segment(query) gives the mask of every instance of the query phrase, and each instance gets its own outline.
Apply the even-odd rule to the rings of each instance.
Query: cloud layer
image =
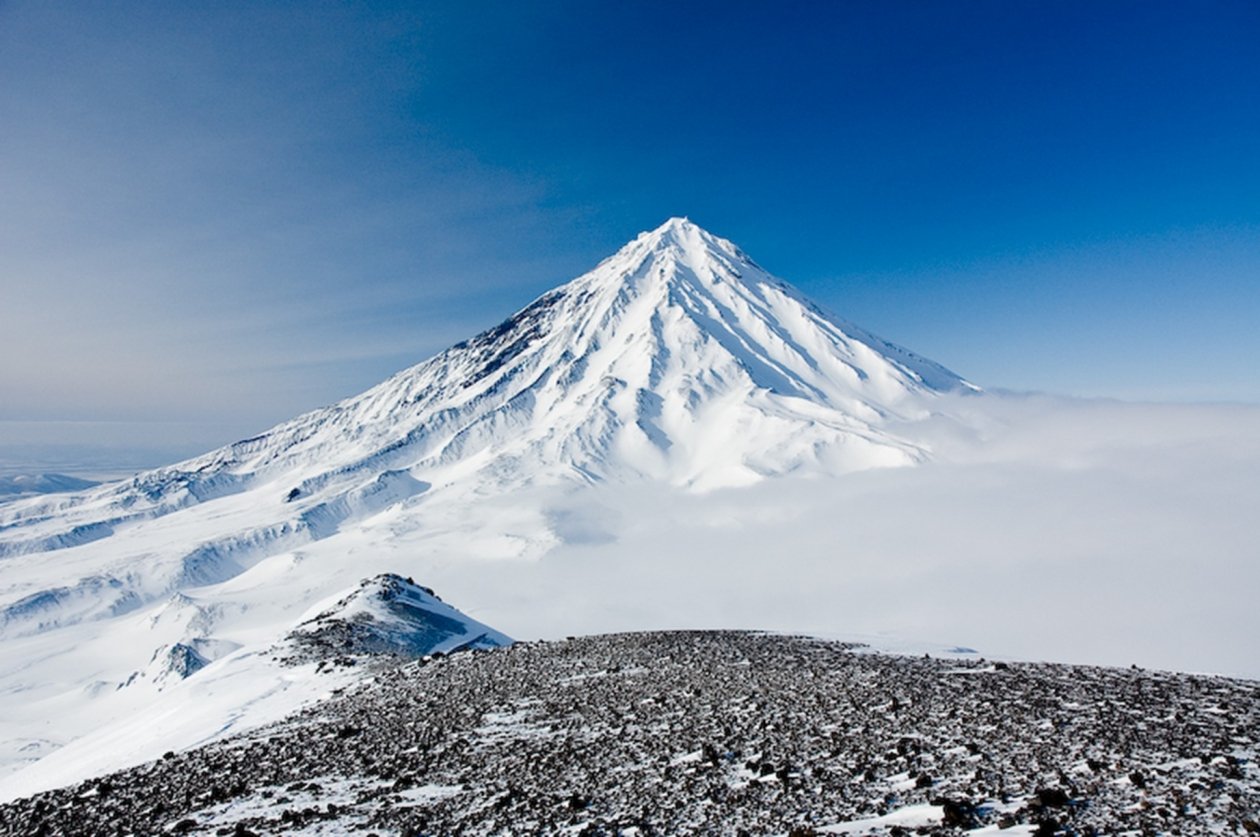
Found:
[[[986,399],[983,414],[966,403],[955,407],[988,426],[980,438],[963,434],[944,416],[933,430],[943,461],[917,468],[875,471],[833,480],[772,480],[750,488],[694,496],[654,487],[606,489],[578,502],[555,502],[556,531],[569,541],[534,564],[502,567],[467,578],[463,567],[431,582],[484,620],[520,637],[667,627],[739,627],[880,638],[880,642],[969,646],[983,653],[1035,659],[1260,675],[1260,613],[1253,600],[1260,583],[1253,519],[1260,502],[1260,408],[1192,407],[1006,398]]]

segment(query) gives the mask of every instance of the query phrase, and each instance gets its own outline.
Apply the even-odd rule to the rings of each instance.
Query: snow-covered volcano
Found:
[[[118,643],[60,678],[109,683],[145,666],[160,647],[225,648],[269,640],[313,601],[375,572],[398,571],[429,579],[435,567],[494,558],[542,555],[564,522],[521,501],[522,491],[575,491],[593,483],[653,483],[696,492],[744,485],[788,472],[831,474],[916,463],[930,455],[922,446],[889,430],[928,415],[940,393],[975,388],[944,368],[829,315],[756,264],[733,244],[677,217],[633,240],[590,272],[550,291],[498,326],[396,375],[364,393],[195,459],[81,492],[0,504],[0,640],[26,659],[51,659],[71,645],[81,655],[110,630],[66,633],[76,626],[125,625],[137,648],[116,659]],[[0,674],[47,688],[39,669],[22,664]]]
[[[434,489],[482,498],[526,485],[648,478],[701,490],[743,484],[798,470],[834,473],[916,463],[928,453],[885,429],[886,423],[924,417],[938,392],[974,387],[943,367],[826,314],[781,280],[772,277],[736,246],[676,217],[631,242],[592,271],[540,297],[500,325],[388,379],[366,392],[198,458],[88,492],[0,505],[0,556],[30,556],[161,529],[170,530],[159,560],[144,567],[105,567],[90,559],[101,550],[75,550],[87,559],[77,579],[58,572],[58,585],[10,585],[0,603],[0,635],[26,634],[80,619],[115,615],[181,588],[225,581],[263,557],[324,538],[400,503],[413,505]],[[186,528],[190,514],[158,523],[154,520],[199,505],[211,525]],[[228,496],[244,494],[248,502],[224,503]]]
[[[937,392],[973,387],[941,366],[829,315],[752,261],[737,246],[676,217],[631,242],[592,271],[540,297],[500,325],[390,378],[366,392],[198,458],[81,495],[9,505],[0,514],[0,555],[47,551],[107,537],[126,523],[263,486],[272,493],[258,500],[274,511],[262,538],[319,538],[345,521],[438,486],[460,482],[488,492],[527,484],[645,477],[700,489],[749,483],[766,476],[811,469],[831,473],[915,463],[927,451],[884,430],[886,421],[922,417]],[[202,580],[194,560],[188,581]]]

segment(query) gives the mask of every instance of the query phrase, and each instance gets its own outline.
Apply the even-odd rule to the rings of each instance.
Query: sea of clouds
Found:
[[[894,647],[968,647],[992,656],[1213,672],[1260,677],[1260,537],[1260,406],[1160,405],[1003,395],[946,402],[938,419],[904,431],[933,446],[935,461],[920,467],[866,472],[837,479],[792,477],[702,494],[650,485],[609,487],[547,500],[553,529],[564,542],[536,561],[497,565],[471,578],[463,566],[431,579],[457,603],[476,607],[477,617],[522,638],[620,630],[735,627],[865,638]]]

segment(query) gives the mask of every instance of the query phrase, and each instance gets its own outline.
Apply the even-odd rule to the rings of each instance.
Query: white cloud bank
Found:
[[[745,627],[969,646],[993,656],[1218,672],[1260,677],[1260,552],[1254,523],[1260,495],[1260,407],[1152,405],[1007,397],[960,402],[950,411],[986,428],[977,435],[944,418],[929,428],[940,460],[926,467],[869,472],[835,480],[789,479],[697,496],[649,487],[605,489],[554,504],[549,519],[566,542],[535,563],[502,564],[473,573],[455,563],[438,564],[429,582],[483,619],[519,637],[669,627]]]

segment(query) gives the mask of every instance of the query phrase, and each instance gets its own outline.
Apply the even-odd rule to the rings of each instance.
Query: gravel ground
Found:
[[[0,835],[294,834],[435,835],[460,834],[961,834],[980,829],[998,834],[1260,834],[1260,683],[1205,676],[1076,666],[931,659],[875,654],[834,642],[741,632],[673,632],[599,636],[463,653],[431,661],[352,659],[368,673],[361,685],[281,723],[119,773],[0,806]]]

